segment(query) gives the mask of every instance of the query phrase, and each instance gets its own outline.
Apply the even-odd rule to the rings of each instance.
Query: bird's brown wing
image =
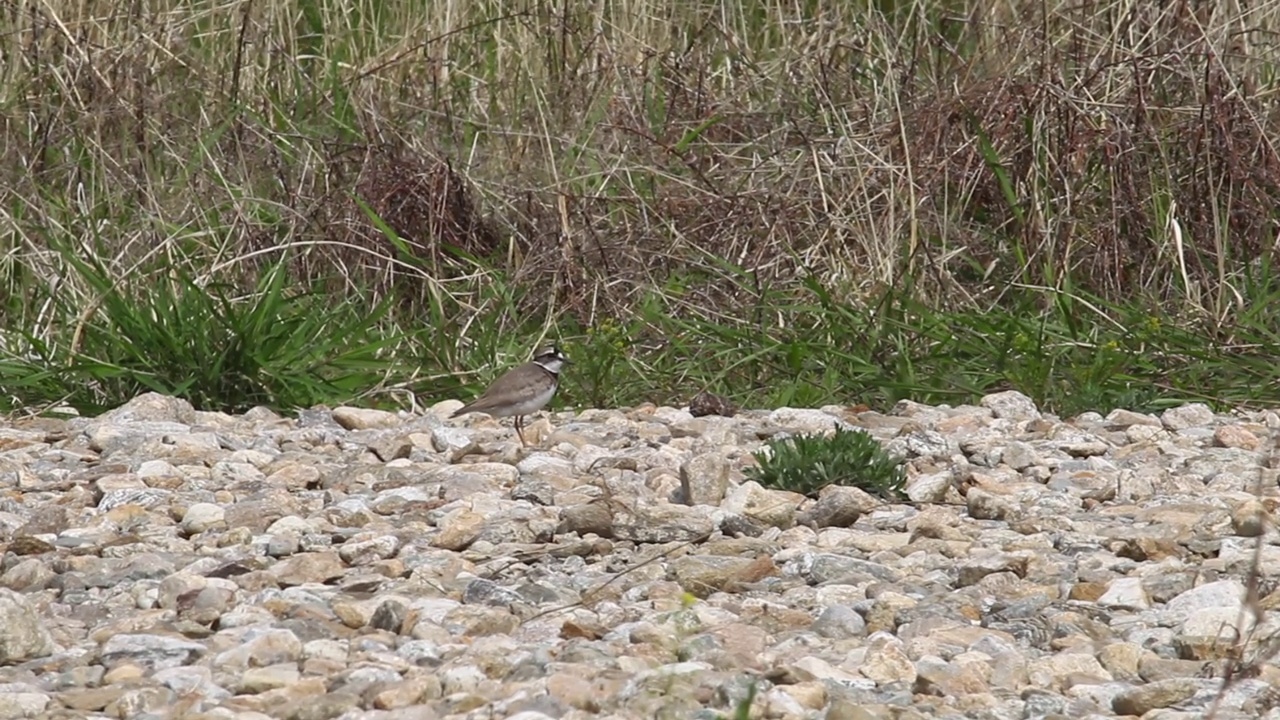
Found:
[[[472,412],[485,412],[499,405],[512,404],[537,394],[540,389],[540,382],[545,379],[540,375],[549,374],[537,365],[516,367],[497,379],[482,395],[453,413],[450,417],[455,417]],[[540,374],[534,377],[539,382],[529,383],[530,376],[525,375],[531,368]]]

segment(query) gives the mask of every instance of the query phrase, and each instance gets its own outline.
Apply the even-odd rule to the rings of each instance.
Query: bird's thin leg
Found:
[[[523,424],[522,421],[522,417],[517,415],[515,418],[514,422],[517,433],[523,447],[527,447],[527,444],[524,439],[522,433]]]

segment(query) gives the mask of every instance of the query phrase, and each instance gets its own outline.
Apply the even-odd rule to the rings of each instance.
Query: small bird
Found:
[[[555,345],[539,350],[533,360],[510,370],[496,380],[476,399],[453,413],[450,417],[456,417],[473,412],[484,412],[496,418],[515,416],[514,424],[522,445],[527,447],[522,434],[524,416],[539,411],[549,403],[558,389],[559,373],[562,367],[573,364]]]

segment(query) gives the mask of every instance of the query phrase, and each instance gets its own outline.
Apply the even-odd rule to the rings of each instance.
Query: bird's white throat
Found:
[[[552,374],[554,375],[558,375],[565,362],[561,358],[553,357],[535,360],[535,363]]]

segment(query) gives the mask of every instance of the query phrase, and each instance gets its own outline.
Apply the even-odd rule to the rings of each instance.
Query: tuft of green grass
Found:
[[[747,476],[764,486],[815,496],[827,485],[853,486],[886,499],[896,499],[905,486],[905,474],[901,460],[888,454],[871,435],[861,430],[848,430],[837,425],[833,434],[801,434],[771,441],[754,454],[757,465],[746,470]]]
[[[867,405],[884,411],[901,399],[956,405],[975,401],[984,394],[1013,388],[1025,393],[1046,410],[1066,416],[1121,407],[1141,411],[1157,411],[1189,401],[1206,401],[1228,407],[1269,405],[1280,399],[1280,372],[1268,358],[1280,340],[1280,283],[1261,263],[1250,278],[1240,278],[1244,311],[1223,319],[1172,312],[1156,303],[1112,302],[1083,290],[1022,286],[998,303],[983,308],[939,308],[920,299],[907,287],[860,300],[847,298],[810,276],[801,291],[788,286],[757,288],[744,282],[732,286],[738,298],[732,310],[700,304],[697,283],[670,283],[634,308],[629,323],[586,335],[579,362],[565,378],[565,396],[571,404],[623,406],[643,401],[680,405],[703,388],[728,396],[744,407]]]
[[[69,302],[77,307],[58,307],[63,317],[76,319],[76,324],[49,340],[27,332],[19,338],[27,352],[0,361],[0,392],[24,403],[59,400],[86,412],[108,408],[146,390],[187,398],[199,409],[241,412],[259,404],[279,409],[305,407],[321,402],[347,402],[378,388],[391,374],[394,366],[389,351],[401,337],[383,327],[389,302],[369,310],[350,302],[336,303],[321,293],[303,291],[287,282],[286,257],[267,268],[246,292],[227,282],[201,282],[180,266],[130,283],[120,282],[103,262],[66,253],[67,268],[92,291],[88,298],[50,297],[52,303]]]

